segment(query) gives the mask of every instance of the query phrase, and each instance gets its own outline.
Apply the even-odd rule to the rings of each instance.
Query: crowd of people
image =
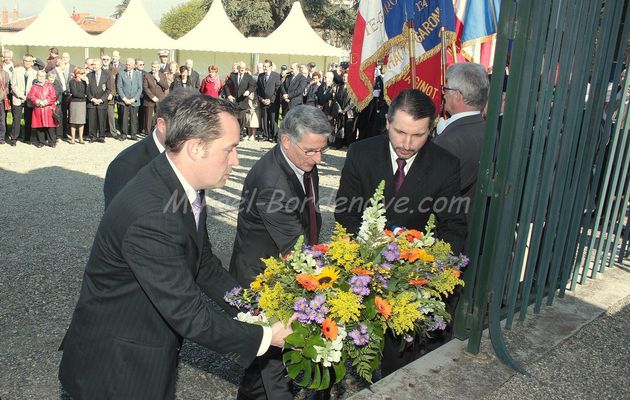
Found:
[[[359,114],[346,88],[348,63],[332,63],[327,70],[319,70],[315,63],[282,65],[276,73],[277,66],[269,59],[251,68],[241,61],[233,64],[232,70],[222,75],[217,65],[209,65],[205,77],[193,68],[193,60],[189,59],[182,65],[169,60],[169,50],[159,51],[156,59],[145,71],[145,61],[140,58],[121,59],[119,51],[84,60],[83,66],[73,64],[68,53],[59,53],[58,48],[50,48],[48,58],[43,60],[24,53],[20,66],[15,62],[12,50],[3,51],[2,75],[0,79],[0,94],[4,101],[0,118],[0,144],[8,143],[14,147],[18,141],[41,147],[47,145],[54,148],[62,139],[70,143],[104,142],[106,137],[121,140],[136,140],[151,132],[155,124],[156,105],[174,88],[193,88],[208,96],[227,99],[238,106],[243,141],[278,141],[278,121],[291,109],[301,104],[313,105],[322,110],[328,118],[331,129],[331,146],[338,148],[349,145],[357,139],[378,135],[384,131],[387,105],[383,97],[382,81],[378,75],[372,103]],[[12,113],[12,123],[7,124],[7,115]]]

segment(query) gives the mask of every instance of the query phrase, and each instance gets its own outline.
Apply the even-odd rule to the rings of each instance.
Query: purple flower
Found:
[[[250,305],[242,298],[242,294],[243,290],[241,287],[236,287],[228,291],[224,296],[224,300],[229,304],[234,307],[238,309],[250,309]]]
[[[470,260],[466,255],[460,254],[460,258],[459,265],[458,264],[459,269],[463,269],[464,268],[468,265]]]
[[[370,292],[368,285],[371,281],[371,276],[361,275],[359,276],[353,276],[349,282],[352,287],[353,292],[362,296],[367,296]]]
[[[398,259],[400,255],[400,251],[399,250],[398,245],[396,242],[392,242],[387,245],[385,250],[381,253],[386,260],[390,262],[392,262]]]
[[[389,288],[388,287],[388,283],[386,279],[383,276],[379,275],[376,278],[381,286],[385,289]]]
[[[321,295],[316,295],[310,302],[304,296],[295,301],[293,308],[296,312],[298,321],[302,323],[309,323],[316,322],[321,324],[325,318],[326,313],[328,313],[328,308],[325,304],[325,298]]]
[[[368,329],[366,325],[364,324],[360,324],[359,328],[352,330],[349,334],[349,335],[353,340],[354,344],[357,346],[363,346],[369,342],[369,338]]]
[[[439,330],[444,330],[447,326],[446,322],[436,315],[435,317],[434,315],[434,325],[432,329],[430,330],[434,331]]]

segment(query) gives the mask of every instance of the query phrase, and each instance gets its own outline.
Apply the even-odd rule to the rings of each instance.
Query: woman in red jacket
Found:
[[[200,92],[215,98],[217,98],[221,95],[222,84],[219,76],[218,69],[215,65],[210,65],[208,68],[209,75],[206,76],[201,83]]]
[[[56,147],[55,128],[57,125],[54,120],[53,116],[56,105],[55,103],[57,98],[54,86],[46,78],[46,72],[43,70],[39,70],[29,92],[29,100],[33,107],[31,127],[37,130],[38,142],[34,145],[39,148],[43,147],[46,138],[50,147]]]

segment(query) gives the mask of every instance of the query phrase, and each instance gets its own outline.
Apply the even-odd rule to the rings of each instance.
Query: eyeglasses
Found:
[[[459,89],[447,87],[444,87],[443,90],[446,91],[459,91]]]
[[[318,150],[305,150],[295,142],[292,142],[307,156],[313,156],[317,154],[318,153],[323,154],[328,150],[328,146],[326,146]]]

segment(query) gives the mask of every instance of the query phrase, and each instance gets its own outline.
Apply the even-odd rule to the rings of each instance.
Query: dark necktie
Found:
[[[398,193],[398,192],[402,185],[404,181],[405,177],[404,167],[406,166],[406,160],[399,158],[396,161],[398,167],[394,177],[395,192]]]
[[[242,76],[240,73],[238,76],[237,82],[237,86],[240,86],[241,78],[242,80]]]
[[[201,216],[204,204],[205,196],[205,192],[202,190],[197,193],[197,196],[195,200],[191,205],[197,229],[199,228],[200,222],[200,216]]]
[[[313,191],[312,181],[310,172],[305,172],[303,177],[303,181],[307,198],[306,199],[308,209],[309,221],[309,243],[313,245],[318,243],[317,220],[316,212],[315,207],[315,197]]]
[[[267,82],[269,78],[269,74],[266,74],[265,77],[265,84]]]

